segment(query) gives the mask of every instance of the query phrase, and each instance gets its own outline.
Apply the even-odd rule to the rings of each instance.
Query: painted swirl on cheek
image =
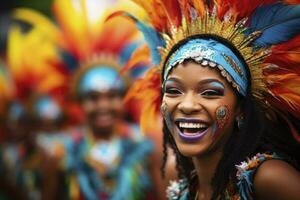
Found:
[[[166,102],[163,102],[161,106],[161,112],[168,128],[170,131],[171,133],[173,130],[173,128],[171,119],[171,115],[169,111],[168,104],[167,106]]]
[[[213,136],[216,137],[221,134],[221,133],[227,122],[229,118],[229,112],[227,106],[223,106],[225,105],[218,107],[215,112],[216,116],[216,121],[212,126],[212,128]]]

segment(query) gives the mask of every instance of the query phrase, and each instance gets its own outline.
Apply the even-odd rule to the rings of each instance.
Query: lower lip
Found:
[[[97,116],[96,118],[96,122],[99,124],[103,125],[110,124],[112,120],[112,117],[109,115],[100,115],[102,116]]]
[[[176,130],[180,138],[185,141],[191,142],[195,142],[200,140],[208,133],[208,129],[209,129],[208,127],[205,131],[201,132],[198,132],[194,134],[187,135],[181,132],[179,128],[176,125]]]

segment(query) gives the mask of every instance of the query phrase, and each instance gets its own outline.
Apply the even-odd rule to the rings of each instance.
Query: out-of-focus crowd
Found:
[[[142,129],[137,125],[140,119],[141,107],[142,102],[128,98],[127,93],[133,79],[138,79],[152,62],[146,57],[137,55],[142,52],[148,51],[141,36],[131,21],[121,18],[106,19],[112,12],[118,10],[139,9],[128,1],[98,0],[55,0],[53,4],[52,19],[32,9],[22,8],[14,10],[9,17],[12,23],[7,29],[6,48],[2,50],[0,70],[0,199],[30,199],[34,200],[45,199],[111,199],[115,200],[126,199],[164,199],[166,186],[171,178],[176,178],[173,157],[162,158],[162,145],[161,120]],[[161,179],[160,170],[163,160],[167,161],[166,179]],[[134,51],[137,56],[133,60],[131,56]],[[139,16],[144,17],[142,11]]]

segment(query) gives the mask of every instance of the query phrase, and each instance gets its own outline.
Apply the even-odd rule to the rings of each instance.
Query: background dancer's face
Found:
[[[228,137],[232,133],[235,119],[239,113],[239,106],[236,93],[227,81],[221,76],[220,71],[208,67],[204,67],[191,61],[188,61],[175,67],[171,72],[164,84],[164,91],[162,109],[163,114],[167,125],[174,138],[176,144],[180,152],[184,155],[189,157],[206,155],[215,150],[222,148]]]
[[[113,89],[103,92],[95,92],[97,91],[87,93],[82,99],[82,107],[85,114],[87,118],[88,125],[92,128],[101,132],[105,132],[113,130],[114,127],[118,121],[121,117],[123,112],[122,96],[119,91]]]

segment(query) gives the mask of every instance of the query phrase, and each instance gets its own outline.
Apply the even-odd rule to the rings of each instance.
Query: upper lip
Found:
[[[209,123],[205,121],[200,119],[192,118],[177,118],[176,120],[175,118],[175,123],[183,122],[188,123],[198,123],[207,124]]]

